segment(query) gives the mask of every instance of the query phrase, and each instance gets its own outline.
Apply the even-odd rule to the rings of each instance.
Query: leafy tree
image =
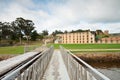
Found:
[[[32,20],[26,20],[20,17],[21,18],[17,18],[16,21],[18,27],[20,31],[20,35],[21,33],[27,38],[27,43],[30,37],[30,33],[31,35],[32,30],[34,30],[34,24]],[[22,36],[20,36],[20,37],[21,37]]]
[[[12,36],[12,40],[14,40],[18,39],[20,34],[21,34],[20,31],[19,27],[18,26],[16,21],[12,21],[14,22],[11,22],[11,25],[14,32],[13,32]]]
[[[9,22],[4,22],[2,28],[2,37],[5,39],[10,39],[10,37],[13,31],[11,26]]]
[[[102,38],[102,35],[95,35],[95,40],[96,42]]]
[[[2,36],[2,30],[3,24],[4,23],[0,22],[0,42],[1,44]]]
[[[22,29],[20,27],[20,23],[16,20],[17,21],[13,21],[11,24],[13,28],[14,32],[12,36],[13,40],[19,38],[20,44],[22,44],[22,35],[23,37],[22,33]],[[18,24],[19,24],[19,25],[18,26]]]
[[[54,32],[51,33],[53,34],[51,35],[56,36],[56,33]]]
[[[47,36],[49,34],[47,30],[43,30],[42,33],[43,36]]]
[[[102,36],[102,38],[106,38],[110,36],[109,34],[104,33],[100,36]]]
[[[7,41],[11,44],[12,43],[11,38],[11,34],[12,36],[13,30],[11,24],[8,22],[2,22],[4,23],[0,22],[0,40],[4,39],[5,40],[9,40]]]
[[[41,41],[44,37],[41,32],[40,34],[39,32],[38,37]]]
[[[77,30],[72,30],[71,33],[82,32],[84,32],[84,30],[79,29]]]
[[[32,41],[36,41],[36,40],[39,35],[35,29],[31,34],[31,39]]]
[[[25,20],[25,25],[26,23],[24,30],[23,30],[25,35],[27,39],[27,43],[30,37],[30,35],[34,29],[33,25],[34,27],[34,22],[33,24],[32,20]]]
[[[67,29],[66,31],[65,29],[64,33],[68,33]]]
[[[103,34],[102,30],[96,30],[96,34],[99,35],[103,35],[104,33]]]
[[[33,31],[34,29],[34,24],[32,20],[28,20],[21,17],[18,18],[16,18],[16,20],[10,23],[8,22],[3,22],[5,23],[0,22],[0,41],[3,37],[3,39],[16,40],[20,39],[18,40],[20,40],[20,45],[22,42],[23,35],[25,38],[26,36],[27,42],[30,38],[32,33],[32,35],[37,35],[37,31]],[[48,35],[48,33],[46,32],[44,32],[44,35]]]
[[[54,36],[56,36],[58,34],[63,34],[63,32],[59,30],[60,31],[56,30],[51,34]]]
[[[32,20],[25,20],[25,28],[23,30],[25,35],[29,36],[32,31],[33,29],[34,31],[34,22],[33,24]]]

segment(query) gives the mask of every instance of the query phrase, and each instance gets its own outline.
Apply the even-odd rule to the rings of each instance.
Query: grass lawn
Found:
[[[0,54],[23,54],[24,52],[24,46],[11,46],[7,47],[0,47]],[[32,45],[28,46],[29,52],[31,49],[32,51],[34,47],[40,47],[42,45],[40,44],[34,44],[36,45]]]
[[[54,45],[55,50],[56,49],[60,49],[59,48],[60,45],[67,49],[71,50],[69,51],[78,52],[85,52],[83,51],[90,52],[88,51],[93,52],[120,52],[120,44],[50,44],[47,46]],[[115,50],[114,51],[114,49],[115,49]]]
[[[120,44],[47,44],[49,45],[47,46],[54,45],[55,50],[56,49],[60,49],[59,48],[60,45],[66,48],[67,49],[68,49],[74,52],[82,52],[86,51],[87,52],[120,52]],[[24,52],[24,46],[11,46],[7,47],[0,47],[0,54],[23,54]],[[41,46],[37,44],[33,45],[31,46]],[[102,49],[102,51],[100,50],[94,50],[97,49]],[[93,49],[93,51],[92,51],[89,49]],[[116,50],[111,50],[113,49],[118,49]],[[89,50],[87,50],[88,48]],[[110,50],[107,50],[108,49]]]
[[[8,47],[0,47],[0,54],[20,54],[24,53],[24,47],[22,46],[10,46]]]
[[[58,49],[60,45],[66,48],[67,49],[120,49],[120,44],[49,44],[49,46],[52,45],[54,45],[54,48],[57,49]]]

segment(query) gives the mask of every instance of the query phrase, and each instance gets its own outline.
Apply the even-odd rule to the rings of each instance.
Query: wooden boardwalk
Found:
[[[68,75],[67,70],[63,61],[62,54],[61,56],[60,51],[56,50],[57,51],[54,51],[52,58],[46,70],[42,80],[70,80]]]
[[[45,50],[40,53],[41,49],[36,50],[32,52],[29,52],[27,53],[13,58],[0,62],[0,80],[111,80],[99,72],[91,66],[83,61],[83,60],[79,58],[73,54],[69,51],[65,49],[62,47],[60,47],[60,50],[54,50],[53,46],[51,46],[51,47]]]

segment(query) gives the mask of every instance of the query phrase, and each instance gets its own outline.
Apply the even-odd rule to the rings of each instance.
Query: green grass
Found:
[[[10,46],[8,47],[0,47],[0,54],[23,54],[24,52],[24,47],[22,46]]]
[[[50,44],[47,46],[54,45],[55,50],[56,49],[60,49],[59,48],[60,45],[74,53],[79,52],[120,52],[120,44]]]
[[[0,47],[0,54],[23,54],[24,52],[24,46],[11,46],[7,47]],[[40,44],[36,44],[28,46],[29,51],[33,50],[35,46],[36,49],[36,47],[40,47],[42,45]]]
[[[71,51],[76,49],[77,50],[72,52],[84,52],[84,51],[80,51],[80,49],[86,49],[85,51],[88,52],[98,52],[100,51],[99,50],[97,51],[87,51],[87,49],[115,49],[120,49],[120,44],[50,44],[47,46],[54,45],[55,50],[56,49],[60,49],[59,48],[60,45],[66,48],[67,49],[71,49]],[[0,54],[23,54],[24,52],[24,46],[11,46],[7,47],[0,47]],[[120,50],[103,50],[101,51],[99,52],[102,52],[120,52]],[[35,45],[39,46],[41,46],[37,44],[32,46],[37,46]]]
[[[66,48],[67,49],[120,49],[120,44],[50,44],[47,46],[54,45],[55,50],[56,49],[59,49],[59,45],[60,45]]]

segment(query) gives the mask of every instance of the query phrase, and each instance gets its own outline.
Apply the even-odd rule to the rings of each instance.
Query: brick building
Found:
[[[116,36],[114,37],[102,38],[100,41],[99,39],[97,43],[120,43],[120,36]]]
[[[86,30],[86,31],[81,32],[67,33],[56,35],[59,36],[61,41],[58,43],[67,44],[76,44],[80,43],[78,44],[91,43],[95,43],[95,36],[90,30]]]
[[[120,34],[119,33],[115,34],[109,34],[109,31],[107,30],[106,29],[103,33],[102,30],[91,31],[89,30],[81,30],[83,31],[75,32],[70,32],[61,34],[57,34],[57,40],[56,38],[55,43],[70,44],[85,44],[89,43],[88,44],[93,43],[101,43],[105,44],[103,43],[109,43],[107,44],[111,43],[109,44],[116,43],[120,43]],[[95,39],[96,35],[102,36],[104,37],[99,38],[97,41],[97,42],[96,41]]]

